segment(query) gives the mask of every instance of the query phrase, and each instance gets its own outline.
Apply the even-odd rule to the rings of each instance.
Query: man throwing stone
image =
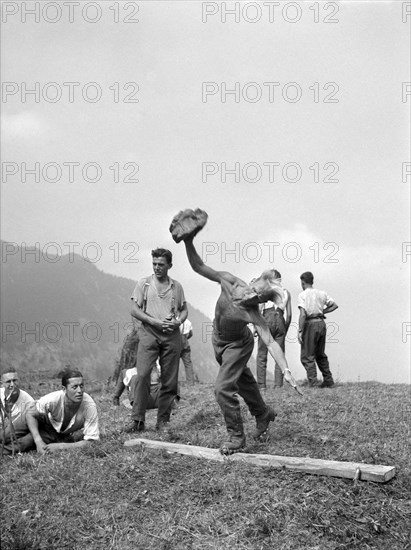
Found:
[[[152,251],[152,261],[154,274],[139,281],[136,286],[132,297],[134,304],[131,314],[142,323],[138,329],[139,343],[137,355],[137,379],[134,387],[133,406],[130,423],[123,430],[128,433],[144,431],[145,427],[145,415],[150,394],[150,376],[158,358],[161,369],[161,386],[159,396],[157,422],[156,428],[160,431],[167,428],[173,404],[178,392],[178,377],[181,346],[180,325],[187,319],[187,307],[183,289],[180,283],[167,275],[172,266],[172,254],[168,249],[159,248]]]
[[[258,333],[265,341],[268,348],[286,375],[286,380],[293,380],[289,372],[285,357],[280,347],[272,338],[265,322],[259,311],[258,304],[268,300],[277,301],[277,297],[281,295],[281,290],[270,284],[268,278],[263,275],[252,283],[251,287],[237,277],[227,272],[217,271],[204,264],[194,247],[193,237],[206,224],[207,214],[200,210],[186,210],[175,216],[170,227],[173,238],[177,243],[184,239],[188,259],[193,270],[204,277],[221,285],[221,293],[216,305],[212,341],[217,362],[220,366],[215,387],[215,395],[224,417],[228,434],[228,439],[221,444],[220,451],[224,454],[230,454],[239,450],[245,446],[245,438],[238,394],[244,399],[251,413],[256,419],[255,439],[266,431],[276,415],[273,409],[266,405],[261,395],[256,382],[247,364],[252,352],[254,344],[253,336],[246,324],[253,322]]]

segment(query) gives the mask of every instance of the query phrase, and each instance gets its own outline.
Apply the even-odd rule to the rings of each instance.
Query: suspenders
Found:
[[[172,292],[171,297],[171,301],[170,314],[171,318],[176,318],[176,309],[175,305],[176,299],[176,292],[174,282],[172,279],[171,286],[171,290]],[[150,286],[151,276],[150,276],[146,278],[146,279],[143,290],[143,312],[146,313],[148,291]]]

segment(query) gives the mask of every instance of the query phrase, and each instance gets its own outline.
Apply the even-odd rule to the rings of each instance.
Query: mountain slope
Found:
[[[49,370],[51,374],[60,370],[68,362],[86,371],[92,377],[102,379],[111,374],[123,340],[130,328],[130,296],[135,284],[132,280],[111,275],[98,270],[94,264],[77,255],[59,257],[57,261],[51,262],[39,254],[26,254],[24,249],[18,249],[16,254],[4,256],[1,267],[2,360],[10,362],[26,371]],[[189,316],[194,328],[194,335],[191,341],[193,363],[200,381],[209,382],[215,379],[217,368],[209,336],[211,321],[189,303]],[[8,243],[1,242],[3,251]]]

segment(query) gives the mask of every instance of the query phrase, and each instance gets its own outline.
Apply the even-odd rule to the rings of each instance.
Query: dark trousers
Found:
[[[122,369],[118,377],[113,397],[115,397],[120,398],[122,394],[125,389],[125,386],[123,381],[126,370],[127,369]]]
[[[191,354],[191,349],[190,345],[186,344],[186,345],[181,351],[181,358],[183,362],[185,370],[186,380],[188,384],[194,385],[195,382],[193,364],[192,365]]]
[[[326,325],[323,319],[314,319],[312,320],[306,320],[303,333],[303,342],[301,346],[301,361],[307,373],[308,381],[310,385],[317,383],[317,377],[316,364],[322,374],[325,383],[333,383],[333,378],[330,370],[327,355],[325,354],[326,332]]]
[[[4,454],[12,454],[14,448],[14,452],[25,452],[34,448],[34,440],[25,423],[19,420],[14,422],[12,431],[9,424],[3,432],[2,426],[0,429],[0,441],[2,445]]]
[[[161,371],[161,387],[159,393],[157,422],[166,422],[170,420],[171,407],[178,392],[178,375],[181,347],[181,336],[179,330],[175,330],[172,334],[165,334],[147,325],[143,324],[138,331],[140,340],[137,355],[137,369],[138,373],[134,389],[133,406],[131,417],[133,421],[145,421],[145,415],[150,395],[150,376],[158,358],[160,363]]]
[[[264,310],[263,314],[273,338],[279,345],[284,353],[285,350],[285,323],[283,311],[280,309],[271,308]],[[266,389],[267,357],[268,351],[267,347],[261,338],[259,336],[258,343],[258,347],[256,364],[257,378],[257,382],[260,389]],[[274,379],[274,386],[283,386],[283,374],[279,366],[275,362]]]
[[[258,416],[264,414],[267,406],[262,398],[256,381],[247,365],[254,346],[254,339],[250,330],[246,327],[241,339],[226,342],[218,332],[213,333],[212,341],[216,359],[220,366],[215,386],[215,395],[224,417],[228,432],[234,434],[243,434],[243,427],[240,405],[237,394],[243,398],[253,416]]]
[[[150,394],[147,401],[147,405],[146,409],[154,409],[158,408],[159,402],[159,398],[161,385],[159,382],[154,384],[150,384]],[[130,385],[130,397],[131,401],[130,402],[133,406],[133,397],[135,394],[135,388],[138,381],[138,375],[136,375],[131,378]]]

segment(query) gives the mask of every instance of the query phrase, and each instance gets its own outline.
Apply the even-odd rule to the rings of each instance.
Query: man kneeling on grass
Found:
[[[94,401],[84,390],[83,376],[80,371],[70,369],[65,371],[62,377],[62,390],[50,393],[40,398],[28,411],[26,417],[27,424],[38,452],[43,454],[60,450],[66,450],[85,447],[94,441],[99,439],[99,428],[97,407]]]

